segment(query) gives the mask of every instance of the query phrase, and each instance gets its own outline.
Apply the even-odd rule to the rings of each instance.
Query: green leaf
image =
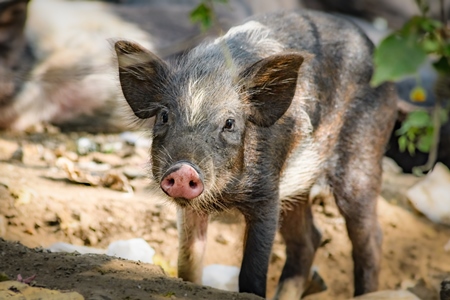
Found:
[[[433,143],[433,137],[432,133],[430,134],[428,134],[420,136],[417,143],[417,149],[418,149],[423,152],[427,153],[430,151],[432,143]]]
[[[200,3],[192,12],[191,11],[190,18],[193,23],[200,23],[201,25],[202,30],[207,30],[205,29],[211,28],[210,27],[212,23],[212,16],[213,12],[212,12],[211,8],[204,3]]]
[[[422,30],[426,31],[427,32],[434,32],[440,28],[442,27],[442,23],[436,20],[434,20],[430,18],[423,18],[422,16],[418,22],[418,24]]]
[[[399,137],[398,141],[399,149],[401,152],[405,152],[407,143],[407,137],[404,135],[403,135]]]
[[[413,156],[415,155],[415,147],[414,143],[410,142],[409,144],[408,142],[407,148],[410,155]]]
[[[408,139],[408,140],[413,141],[415,140],[416,136],[416,131],[414,130],[409,130],[406,134],[406,135]]]
[[[395,132],[398,136],[406,134],[406,133],[409,129],[410,128],[409,124],[408,124],[404,122],[403,122],[400,128]]]
[[[425,37],[421,44],[425,52],[429,53],[434,52],[436,52],[440,50],[441,44],[436,40],[431,37],[427,37],[429,36]]]
[[[372,78],[371,83],[372,86],[377,86],[385,81],[397,80],[406,75],[411,74],[416,72],[421,64],[426,60],[426,53],[418,43],[418,36],[413,34],[406,37],[398,34],[391,34],[383,40],[375,51],[374,55],[375,71]]]
[[[409,128],[415,127],[416,128],[425,128],[433,124],[430,116],[428,112],[420,110],[418,111],[414,111],[408,114],[408,115],[404,123],[406,123]]]

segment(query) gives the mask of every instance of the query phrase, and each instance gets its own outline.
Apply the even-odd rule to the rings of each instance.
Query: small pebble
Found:
[[[96,144],[88,138],[82,137],[84,138],[79,138],[77,141],[77,150],[78,154],[83,155],[85,155],[90,152],[96,151]]]

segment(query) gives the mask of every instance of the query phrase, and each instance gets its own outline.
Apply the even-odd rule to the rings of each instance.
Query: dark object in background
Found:
[[[450,278],[446,278],[441,284],[440,299],[441,300],[450,300]]]
[[[8,1],[0,1],[0,109],[10,103],[19,90],[22,82],[30,68],[29,66],[32,61],[32,57],[30,50],[27,46],[24,29],[27,16],[27,8],[28,0],[12,0]],[[0,119],[0,128],[7,120],[6,115],[4,119]]]
[[[396,0],[300,0],[306,7],[331,12],[336,12],[359,17],[373,22],[375,18],[382,18],[386,20],[390,28],[397,29],[401,27],[410,18],[415,15],[419,15],[420,13],[414,1]],[[440,19],[440,8],[439,1],[432,0],[428,2],[430,6],[430,16],[437,19]],[[444,5],[446,14],[449,15],[450,11],[450,1],[444,1]]]
[[[400,151],[398,141],[399,136],[395,133],[401,126],[401,121],[405,119],[407,111],[411,111],[413,109],[421,109],[421,107],[417,107],[413,108],[408,105],[401,104],[399,106],[399,117],[395,124],[394,129],[391,135],[386,153],[386,156],[391,158],[402,168],[403,172],[412,173],[414,167],[425,165],[428,160],[429,154],[416,149],[415,154],[411,155],[406,149],[404,152]],[[440,127],[440,131],[438,151],[436,162],[440,162],[450,168],[450,121],[448,121]],[[410,107],[406,112],[404,107]]]

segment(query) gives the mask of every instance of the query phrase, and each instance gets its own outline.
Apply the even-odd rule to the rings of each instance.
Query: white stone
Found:
[[[218,264],[208,265],[209,266],[204,267],[203,271],[202,284],[204,285],[223,290],[237,292],[239,291],[238,280],[240,270],[238,267],[221,265]]]
[[[448,168],[441,163],[438,163],[430,173],[425,176],[425,178],[409,189],[406,194],[409,200],[416,209],[422,213],[428,218],[434,222],[450,225],[450,172]]]
[[[74,245],[62,242],[57,242],[46,248],[52,252],[69,252],[67,253],[77,252],[81,254],[86,254],[90,253],[99,254],[105,254],[107,250],[91,247]]]
[[[70,244],[62,242],[58,242],[51,245],[48,249],[53,252],[66,252],[71,253],[76,251],[81,254],[86,254],[90,253],[99,254],[104,254],[125,259],[143,262],[146,263],[153,263],[153,258],[155,254],[155,250],[142,238],[136,238],[128,240],[121,240],[115,241],[110,244],[107,249],[101,249],[92,247],[80,246]]]
[[[118,257],[130,260],[138,261],[146,263],[153,263],[153,256],[155,255],[155,251],[144,239],[140,238],[135,238],[135,239],[115,241],[109,245],[106,254],[110,256]]]

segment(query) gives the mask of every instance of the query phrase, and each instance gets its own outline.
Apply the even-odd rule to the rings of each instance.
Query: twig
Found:
[[[424,165],[413,168],[413,174],[420,175],[427,171],[432,169],[437,159],[438,149],[439,148],[441,123],[440,117],[441,103],[441,98],[437,96],[435,105],[432,112],[433,132],[432,142],[426,164]]]

